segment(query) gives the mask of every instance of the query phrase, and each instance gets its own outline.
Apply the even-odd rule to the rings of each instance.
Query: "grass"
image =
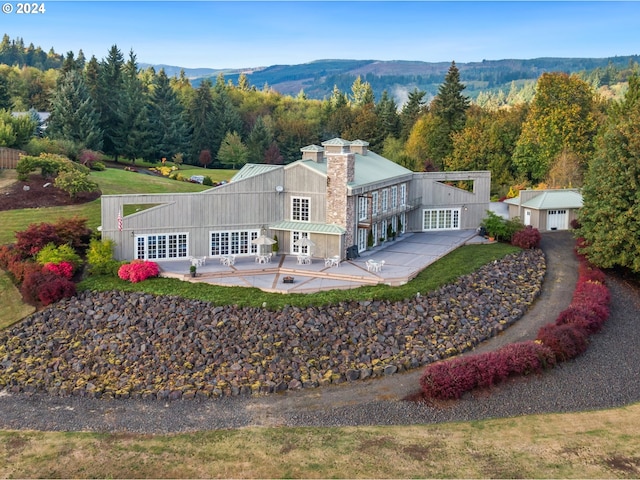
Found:
[[[433,478],[638,478],[640,474],[640,436],[640,403],[628,407],[593,412],[540,415],[460,423],[382,427],[310,428],[249,428],[230,431],[214,431],[189,434],[157,435],[14,431],[0,432],[0,477],[5,478],[105,478]]]
[[[162,278],[149,279],[144,282],[133,284],[114,277],[90,277],[79,284],[77,289],[103,291],[113,290],[130,291],[141,291],[158,295],[175,295],[186,298],[205,300],[217,305],[237,305],[243,307],[261,307],[264,301],[269,309],[277,309],[289,304],[301,307],[332,304],[344,301],[379,300],[400,301],[413,296],[418,292],[425,293],[436,289],[478,269],[482,265],[511,253],[520,250],[507,244],[496,243],[489,245],[470,245],[459,248],[429,266],[414,279],[403,286],[393,287],[382,285],[360,287],[356,289],[323,291],[310,294],[286,294],[264,292],[258,289],[245,287],[228,287],[199,283],[184,282],[176,279]]]
[[[94,229],[101,224],[101,215],[100,198],[95,201],[80,205],[1,211],[0,216],[0,224],[2,228],[0,232],[0,244],[12,243],[15,239],[15,231],[23,230],[33,223],[54,222],[62,218],[70,218],[76,216],[87,218],[89,227]],[[98,183],[103,194],[160,193],[188,192],[201,191],[208,189],[208,187],[188,182],[179,182],[165,178],[116,169],[108,169],[101,172],[91,172],[91,179]]]
[[[0,330],[8,327],[29,315],[35,311],[35,307],[24,303],[23,304],[21,295],[11,280],[8,274],[0,269]]]

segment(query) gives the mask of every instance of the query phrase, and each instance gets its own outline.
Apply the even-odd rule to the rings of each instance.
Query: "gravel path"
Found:
[[[249,426],[335,426],[415,424],[472,420],[537,413],[576,411],[622,406],[640,400],[640,338],[637,334],[640,323],[640,302],[637,289],[616,278],[609,278],[608,284],[612,294],[611,315],[601,333],[591,337],[591,345],[585,354],[542,375],[526,379],[516,379],[492,390],[490,394],[483,392],[468,394],[461,400],[436,407],[402,401],[403,397],[417,390],[421,369],[374,380],[258,397],[227,397],[215,400],[167,402],[136,400],[109,400],[0,393],[0,428],[70,431],[124,431],[144,433],[161,433],[234,428]],[[576,262],[572,252],[573,240],[567,233],[552,233],[544,236],[542,247],[547,257],[547,275],[541,295],[529,312],[518,322],[500,335],[478,347],[475,352],[496,348],[505,343],[534,337],[539,327],[554,320],[569,303],[576,279]]]

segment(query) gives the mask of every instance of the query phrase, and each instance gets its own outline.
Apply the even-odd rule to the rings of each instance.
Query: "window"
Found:
[[[147,260],[164,260],[171,259],[186,258],[188,250],[187,245],[189,236],[185,233],[178,234],[164,234],[142,235],[137,235],[135,241],[135,258]]]
[[[460,215],[460,209],[429,209],[423,211],[423,230],[455,230],[460,229],[459,217]]]
[[[391,208],[393,209],[397,208],[398,204],[398,187],[396,186],[392,186],[391,189]]]
[[[358,247],[358,251],[361,252],[365,251],[367,247],[367,241],[368,231],[367,229],[359,228],[357,234],[358,241],[357,242]]]
[[[405,206],[407,201],[407,188],[406,184],[401,184],[400,187],[400,196],[399,203],[400,201],[400,206]]]
[[[372,192],[372,215],[375,216],[378,214],[379,202],[379,194],[376,190],[375,192]]]
[[[299,221],[310,222],[310,199],[303,197],[292,197],[292,212],[291,219],[295,221]]]
[[[296,244],[302,237],[310,239],[309,233],[307,232],[292,231],[292,244],[291,246],[292,250],[292,254],[310,254],[310,249],[308,245],[302,245]]]
[[[247,255],[257,253],[257,246],[250,242],[259,236],[259,230],[244,230],[242,231],[216,231],[210,232],[210,256],[217,256],[234,254],[235,255]]]
[[[384,212],[386,212],[388,208],[388,196],[389,192],[388,189],[383,189],[382,192],[382,201],[381,210]]]
[[[359,197],[358,202],[358,207],[359,217],[358,215],[359,220],[366,220],[368,217],[368,200],[370,200],[366,197]]]

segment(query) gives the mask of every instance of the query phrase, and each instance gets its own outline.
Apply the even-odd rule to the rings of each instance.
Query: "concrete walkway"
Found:
[[[217,285],[255,287],[268,292],[291,293],[309,293],[326,290],[355,288],[365,285],[387,284],[394,286],[405,284],[426,267],[448,253],[465,244],[487,242],[484,238],[477,236],[475,230],[458,230],[451,231],[420,233],[406,233],[396,240],[362,253],[360,258],[341,262],[340,267],[327,267],[323,258],[314,258],[310,265],[297,265],[297,256],[284,254],[275,257],[270,264],[257,264],[253,256],[238,256],[233,266],[222,265],[217,257],[206,258],[206,265],[198,267],[198,275],[193,279],[189,273],[190,262],[186,260],[168,261],[158,262],[161,270],[161,276],[177,278],[193,282],[204,282]],[[374,273],[367,270],[366,261],[371,260],[385,263],[380,272]],[[293,283],[283,283],[284,276],[294,277]]]

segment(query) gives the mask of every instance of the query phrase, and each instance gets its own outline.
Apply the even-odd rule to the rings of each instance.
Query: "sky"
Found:
[[[88,60],[93,54],[101,61],[115,43],[127,58],[132,49],[139,63],[161,64],[191,68],[235,69],[285,64],[297,64],[322,59],[402,60],[467,63],[485,60],[526,59],[545,57],[588,57],[597,58],[640,54],[640,2],[557,1],[468,1],[365,1],[256,1],[85,1],[35,1],[44,7],[44,13],[18,14],[18,1],[0,0],[3,12],[0,16],[0,32],[48,50],[52,47],[58,53],[83,51]]]

